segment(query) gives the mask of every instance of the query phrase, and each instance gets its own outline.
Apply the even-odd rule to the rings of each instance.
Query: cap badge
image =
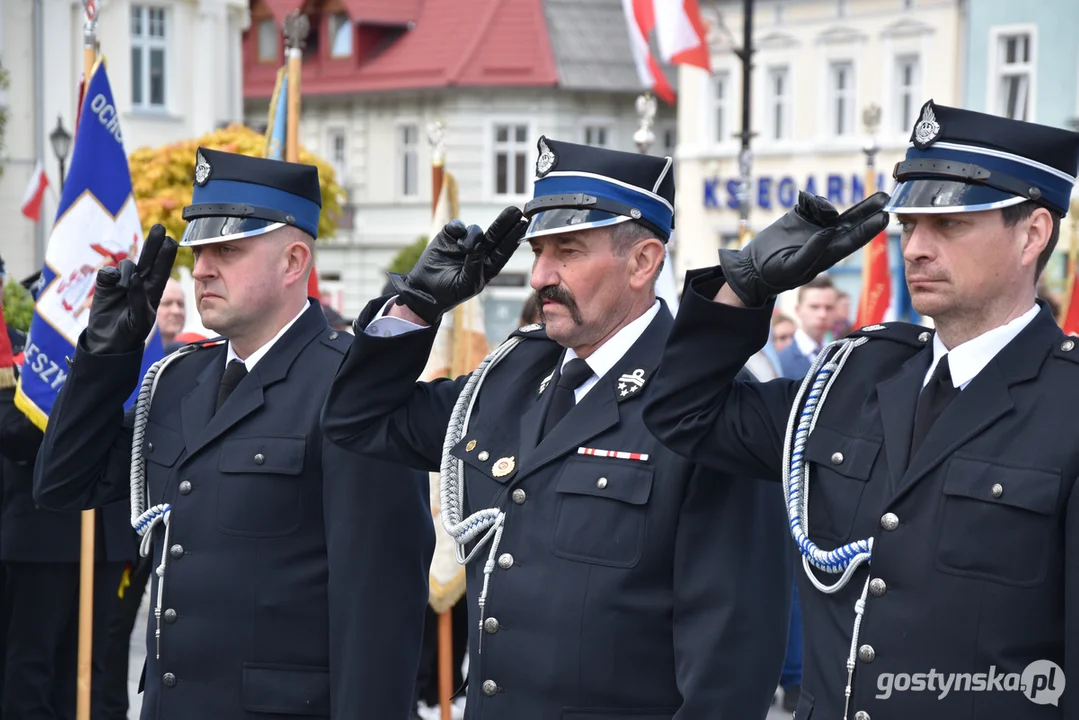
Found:
[[[539,154],[536,166],[536,175],[541,178],[551,171],[557,160],[555,153],[547,146],[545,138],[541,137],[538,143]]]
[[[212,169],[210,165],[201,152],[200,150],[197,154],[197,162],[195,170],[195,182],[200,186],[205,185],[211,175]]]
[[[932,100],[924,106],[921,118],[916,125],[914,131],[914,144],[920,149],[924,149],[938,139],[941,129],[939,124],[936,119],[932,106]]]

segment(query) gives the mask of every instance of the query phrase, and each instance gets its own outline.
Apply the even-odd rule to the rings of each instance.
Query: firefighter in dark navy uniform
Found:
[[[356,337],[328,397],[323,423],[328,437],[356,451],[401,460],[422,470],[442,469],[442,520],[468,565],[469,678],[466,717],[470,720],[763,719],[769,707],[785,652],[793,554],[785,544],[782,499],[777,486],[749,479],[719,478],[663,448],[641,423],[642,400],[651,392],[650,378],[674,318],[653,291],[673,224],[674,186],[670,160],[540,139],[535,196],[524,209],[506,208],[486,232],[454,220],[439,233],[408,275],[390,275],[395,294],[372,301],[358,319]],[[544,324],[520,328],[469,377],[417,384],[443,313],[481,291],[515,251],[523,236],[535,253],[531,285],[539,293]]]
[[[70,372],[51,415],[36,468],[35,496],[42,505],[58,509],[88,508],[131,496],[133,523],[153,561],[142,718],[148,720],[314,717],[338,720],[403,720],[408,717],[418,662],[433,538],[426,476],[399,466],[357,456],[325,440],[318,419],[329,383],[348,348],[348,335],[329,329],[319,303],[306,295],[322,199],[315,167],[199,149],[192,204],[183,211],[189,225],[180,244],[193,248],[197,305],[203,324],[226,337],[178,350],[153,366],[141,384],[139,400],[126,418],[121,405],[138,384],[142,351],[178,247],[158,225],[151,230],[137,265],[127,260],[99,272],[87,329],[80,337]]]
[[[937,105],[929,100],[914,127],[906,157],[893,170],[898,184],[891,198],[879,193],[840,215],[821,199],[803,194],[797,207],[738,251],[722,251],[719,266],[692,275],[644,412],[647,425],[673,450],[728,472],[783,477],[790,531],[802,556],[799,585],[805,623],[805,671],[797,718],[1002,720],[1079,718],[1079,495],[1075,487],[1079,464],[1073,412],[1079,404],[1079,347],[1059,329],[1045,302],[1036,299],[1037,281],[1055,245],[1079,164],[1079,135],[1073,132]],[[775,295],[800,285],[861,247],[888,225],[888,212],[895,213],[902,227],[901,247],[914,309],[933,319],[935,330],[899,322],[866,327],[824,348],[802,382],[744,383],[735,377],[741,363],[765,342]]]

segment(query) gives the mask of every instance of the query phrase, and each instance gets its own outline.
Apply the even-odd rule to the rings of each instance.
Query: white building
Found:
[[[97,0],[99,51],[105,58],[127,152],[198,136],[222,124],[242,120],[241,36],[249,23],[248,2],[244,0]],[[8,114],[2,158],[4,172],[0,182],[0,215],[8,220],[0,242],[0,250],[13,277],[24,277],[39,268],[42,260],[34,223],[20,215],[21,201],[37,157],[41,157],[53,190],[46,194],[42,215],[43,237],[48,238],[60,188],[59,165],[47,137],[60,119],[68,132],[73,132],[79,79],[83,71],[83,6],[81,0],[4,0],[0,5],[0,62],[10,71],[10,86],[0,99]],[[42,63],[40,82],[35,71],[37,57]],[[35,23],[36,12],[41,12],[41,26]]]
[[[766,227],[796,203],[799,189],[827,197],[842,210],[864,197],[867,176],[865,110],[872,104],[880,109],[875,166],[882,190],[892,191],[891,168],[904,156],[914,119],[926,99],[953,106],[959,96],[960,23],[959,0],[756,0],[754,7],[754,67],[751,86],[752,144],[749,231]],[[742,0],[721,0],[701,6],[712,25],[713,75],[685,65],[680,70],[676,269],[680,278],[687,269],[716,264],[720,245],[737,242],[740,215],[736,189],[738,184],[742,103],[742,66],[732,49],[742,44]],[[860,252],[832,273],[837,285],[851,293],[856,305],[860,286]]]
[[[346,2],[306,8],[315,41],[309,44],[304,63],[300,143],[333,163],[348,195],[348,210],[334,239],[320,239],[317,262],[323,296],[347,316],[354,316],[386,284],[385,270],[399,250],[429,231],[432,204],[431,149],[427,138],[428,126],[436,120],[444,125],[446,169],[457,178],[462,220],[485,226],[507,205],[523,206],[531,196],[539,136],[636,152],[633,136],[639,125],[634,101],[641,90],[633,64],[620,0],[505,0],[497,3],[468,0],[443,0],[421,3]],[[275,74],[283,58],[279,42],[282,3],[257,0],[252,5],[252,27],[245,41],[245,89],[248,123],[264,123]],[[515,326],[528,290],[532,254],[524,245],[486,295],[488,339],[497,343]],[[660,103],[652,154],[674,154],[676,131],[674,109]],[[486,38],[479,42],[447,42],[447,38]]]

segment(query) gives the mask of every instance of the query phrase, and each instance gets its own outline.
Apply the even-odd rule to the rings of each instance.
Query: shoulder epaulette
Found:
[[[1079,338],[1071,336],[1067,336],[1054,345],[1053,352],[1054,356],[1079,364]]]
[[[889,322],[882,324],[869,325],[852,332],[847,336],[851,338],[864,337],[872,339],[885,339],[899,342],[916,347],[920,347],[931,341],[934,332],[923,326],[905,322]]]
[[[546,333],[544,324],[536,324],[524,325],[511,333],[509,337],[518,337],[526,339],[549,339]]]
[[[329,327],[320,333],[320,340],[322,344],[331,348],[343,355],[347,352],[352,340],[352,335],[346,331],[339,331]]]

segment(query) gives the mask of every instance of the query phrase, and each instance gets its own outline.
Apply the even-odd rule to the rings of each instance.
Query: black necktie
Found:
[[[229,362],[221,380],[217,397],[215,412],[221,408],[238,384],[247,375],[247,368],[243,361],[237,359]]]
[[[574,358],[565,364],[555,387],[551,403],[545,420],[542,437],[546,437],[553,428],[575,405],[575,390],[584,382],[594,374],[587,362],[579,358]]]
[[[932,426],[945,409],[960,392],[953,384],[951,377],[947,353],[939,361],[930,380],[922,391],[918,403],[914,426],[910,456],[912,459]]]

